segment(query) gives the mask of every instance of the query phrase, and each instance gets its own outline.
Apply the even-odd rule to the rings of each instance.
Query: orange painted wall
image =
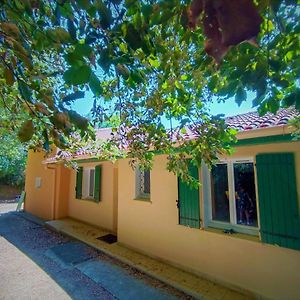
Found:
[[[41,163],[45,160],[44,153],[30,151],[28,157],[26,172],[26,180],[25,189],[26,193],[25,210],[30,213],[47,220],[58,219],[66,217],[72,217],[97,226],[116,232],[117,230],[117,209],[118,198],[117,187],[118,173],[115,165],[109,162],[97,163],[90,163],[80,164],[80,166],[87,167],[93,167],[99,164],[103,165],[102,166],[101,200],[98,204],[92,201],[80,199],[75,199],[76,171],[72,169],[64,167],[63,164],[48,164],[48,165]],[[37,176],[41,178],[41,186],[38,188],[34,187]]]
[[[70,178],[71,170],[70,168],[66,168],[61,164],[56,166],[57,170],[56,171],[56,180],[55,185],[56,183],[55,191],[56,189],[55,206],[55,219],[60,219],[68,216],[68,210],[69,190]]]
[[[45,158],[43,152],[35,152],[30,150],[28,154],[27,162],[26,167],[26,171],[25,192],[26,190],[25,209],[26,211],[35,215],[43,219],[49,220],[53,218],[54,211],[53,211],[55,180],[55,171],[48,169],[46,165],[41,163]],[[37,177],[41,177],[41,184],[40,188],[35,188],[35,181]]]
[[[118,208],[114,204],[114,197],[116,197],[116,192],[114,192],[114,170],[114,164],[107,162],[103,162],[99,163],[90,163],[80,164],[80,166],[85,167],[93,167],[100,164],[102,165],[101,184],[101,201],[98,203],[89,200],[77,199],[75,197],[76,173],[75,169],[70,171],[69,197],[68,206],[68,216],[81,220],[87,223],[101,227],[112,231],[116,231],[116,219],[113,215],[117,213],[116,209]],[[115,189],[117,189],[116,185]]]
[[[176,206],[177,194],[177,177],[166,170],[166,155],[155,156],[154,166],[151,172],[151,202],[134,200],[135,196],[135,174],[125,159],[118,162],[119,172],[118,192],[119,196],[118,209],[118,241],[128,246],[151,256],[156,257],[227,285],[250,291],[254,294],[270,299],[300,299],[300,251],[293,250],[272,245],[264,244],[258,241],[226,235],[208,230],[201,230],[178,225],[178,211]],[[298,196],[300,191],[300,142],[285,144],[276,144],[265,146],[254,146],[238,148],[235,157],[248,157],[253,156],[257,153],[291,151],[296,153],[297,178],[298,186]],[[202,189],[200,189],[200,208],[203,204]]]

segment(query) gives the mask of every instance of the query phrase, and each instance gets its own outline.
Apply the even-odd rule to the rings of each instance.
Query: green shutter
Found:
[[[95,167],[95,177],[94,194],[94,198],[98,203],[101,199],[101,165],[99,165]]]
[[[190,187],[187,183],[178,178],[178,197],[179,219],[179,224],[195,228],[200,228],[200,216],[199,195],[199,188],[194,188]],[[198,172],[198,168],[190,164],[189,169],[189,174],[198,180],[199,179]]]
[[[300,250],[300,227],[298,205],[297,187],[296,180],[295,163],[293,153],[274,153],[270,154],[263,154],[257,155],[256,160],[259,210],[260,214],[260,228],[262,241],[266,243],[281,245],[279,246]]]
[[[79,167],[76,174],[76,189],[75,187],[76,193],[76,199],[81,199],[82,197],[82,187],[83,171],[83,167]]]

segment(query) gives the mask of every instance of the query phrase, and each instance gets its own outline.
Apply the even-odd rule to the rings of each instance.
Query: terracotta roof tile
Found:
[[[285,109],[280,109],[277,114],[268,113],[260,117],[257,112],[251,112],[225,118],[225,123],[231,128],[238,130],[239,132],[252,130],[262,128],[281,126],[287,125],[288,121],[300,115],[299,111],[293,108],[289,108]],[[187,126],[185,132],[175,128],[171,134],[171,130],[168,131],[170,135],[174,141],[181,137],[185,139],[194,139],[198,137],[198,133],[194,131],[192,126]],[[111,128],[97,129],[96,135],[97,139],[102,140],[107,140],[111,138],[116,134],[112,132]],[[83,148],[77,151],[75,158],[80,157],[87,156],[95,154],[93,149],[88,146],[85,148]],[[58,149],[58,155],[63,154],[64,158],[69,156],[71,158],[67,151],[64,154],[64,151]],[[47,160],[48,162],[57,160],[57,156]]]
[[[256,129],[269,127],[273,127],[287,125],[289,120],[290,120],[297,116],[300,116],[300,112],[293,108],[289,108],[285,109],[280,109],[277,114],[268,113],[260,117],[257,112],[251,112],[239,115],[229,117],[225,118],[225,121],[228,126],[239,131],[244,131]]]

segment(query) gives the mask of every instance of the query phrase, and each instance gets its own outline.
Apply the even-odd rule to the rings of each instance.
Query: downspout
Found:
[[[56,202],[55,204],[56,200],[56,182],[57,168],[56,166],[53,168],[50,167],[48,163],[46,166],[46,167],[49,171],[50,170],[54,171],[54,189],[52,205],[52,220],[55,220],[55,216]]]

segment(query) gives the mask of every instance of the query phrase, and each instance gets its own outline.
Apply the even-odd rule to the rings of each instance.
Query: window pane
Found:
[[[230,222],[229,201],[228,187],[228,183],[227,164],[218,164],[212,167],[211,176],[211,184],[212,206],[212,219],[214,220],[226,222]]]
[[[150,194],[150,170],[145,170],[143,173],[143,180],[144,178],[143,182],[144,186],[143,184],[143,190],[142,192],[146,194]]]
[[[237,220],[238,224],[240,224],[257,227],[257,219],[256,196],[255,191],[254,168],[253,163],[234,163],[234,180],[235,184],[236,206]]]
[[[90,170],[89,185],[89,196],[92,197],[94,196],[94,191],[95,175],[95,170],[93,169]]]

